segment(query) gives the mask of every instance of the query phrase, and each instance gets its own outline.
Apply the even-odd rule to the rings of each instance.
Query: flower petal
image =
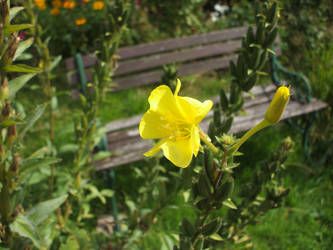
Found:
[[[195,124],[199,124],[202,120],[207,114],[213,106],[213,102],[211,100],[207,100],[203,102],[201,102],[193,98],[187,97],[181,97],[177,96],[176,99],[179,104],[179,106],[182,110],[183,112],[182,113],[186,115],[188,122]]]
[[[169,160],[175,165],[182,168],[186,168],[190,163],[192,159],[193,151],[193,146],[191,142],[191,140],[176,140],[178,141],[171,140],[167,140],[161,147],[163,151],[164,156]]]
[[[143,155],[147,157],[151,157],[157,154],[161,149],[161,146],[169,139],[165,138],[167,139],[163,139],[161,140],[157,143],[149,150],[143,154]]]
[[[162,138],[166,137],[170,135],[171,128],[168,128],[168,122],[158,113],[151,110],[148,110],[144,115],[141,120],[139,127],[140,136],[145,139],[153,139]]]
[[[165,118],[170,121],[175,121],[184,120],[183,116],[179,110],[174,96],[169,87],[165,85],[161,85],[153,90],[150,95],[148,100],[150,105],[150,110],[160,113]]]
[[[181,86],[181,82],[180,79],[177,78],[177,83],[175,91],[174,96],[178,96],[178,94],[180,90]]]
[[[198,153],[200,145],[200,141],[199,128],[197,126],[193,126],[191,132],[191,141],[193,148],[193,153],[195,156],[196,157]]]

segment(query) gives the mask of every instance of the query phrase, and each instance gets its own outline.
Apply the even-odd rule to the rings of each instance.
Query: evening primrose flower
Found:
[[[273,125],[280,121],[281,118],[287,104],[290,98],[290,89],[284,86],[280,86],[277,90],[266,112],[264,120],[262,121],[247,132],[231,149],[235,151],[237,151],[240,146],[251,136],[258,131],[268,126]]]
[[[178,95],[181,85],[180,81],[178,78],[175,93],[173,94],[168,86],[162,85],[154,89],[151,93],[148,100],[150,105],[149,109],[144,115],[140,123],[139,128],[140,136],[145,139],[162,139],[143,155],[150,157],[156,154],[162,149],[164,156],[176,166],[184,168],[190,164],[193,155],[197,156],[200,145],[200,129],[198,125],[210,110],[213,104],[212,101],[208,100],[201,102],[195,99],[188,97],[182,97]]]

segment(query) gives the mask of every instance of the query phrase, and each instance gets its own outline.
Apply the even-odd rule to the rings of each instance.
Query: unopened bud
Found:
[[[82,174],[78,173],[75,178],[74,183],[74,188],[77,190],[79,190],[81,185],[81,175]]]
[[[12,163],[9,169],[11,172],[17,174],[18,172],[21,160],[21,158],[20,158],[18,153],[15,153],[13,159]]]
[[[17,135],[17,129],[15,124],[11,126],[8,129],[6,140],[6,146],[9,147],[13,144],[16,139]]]
[[[0,5],[0,10],[1,20],[2,24],[7,25],[9,24],[9,11],[8,0],[1,0]]]
[[[283,87],[279,87],[274,96],[266,112],[265,119],[268,123],[273,124],[277,123],[281,118],[285,108],[288,102],[290,97],[290,92],[288,87],[282,86]]]
[[[0,42],[2,42],[3,32],[3,25],[0,21]]]
[[[14,58],[20,40],[17,34],[18,33],[15,33],[11,35],[8,41],[8,48],[5,55],[6,56],[6,60],[5,63],[8,64],[12,62]]]
[[[0,120],[3,121],[7,120],[9,118],[10,112],[10,105],[7,100],[6,100],[2,109],[1,115],[1,119]]]
[[[283,140],[282,145],[282,146],[285,151],[289,151],[293,148],[295,144],[293,140],[288,136],[288,137]]]
[[[5,152],[1,142],[0,143],[0,160],[1,162],[5,154]]]
[[[0,104],[4,104],[3,103],[8,97],[8,84],[7,79],[5,76],[2,80],[0,88]]]

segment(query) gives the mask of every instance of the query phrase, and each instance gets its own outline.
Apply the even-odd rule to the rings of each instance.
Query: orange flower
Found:
[[[76,25],[79,26],[85,24],[87,20],[85,19],[87,18],[79,18],[81,19],[76,19],[75,22]]]
[[[91,1],[89,0],[83,0],[83,2],[87,3]]]
[[[62,4],[60,0],[56,0],[52,1],[52,3],[53,7],[58,8],[60,8]]]
[[[93,4],[93,9],[96,10],[100,10],[104,8],[104,2],[102,1],[95,1]]]
[[[75,2],[73,1],[67,1],[63,3],[63,8],[67,9],[71,9],[70,10],[74,8],[75,6]]]
[[[34,2],[39,10],[45,10],[46,9],[45,0],[34,0]]]
[[[51,14],[55,16],[59,15],[60,11],[58,8],[53,8],[50,12]]]

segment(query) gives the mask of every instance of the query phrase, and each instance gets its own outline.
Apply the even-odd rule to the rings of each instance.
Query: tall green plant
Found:
[[[44,112],[46,106],[42,105],[38,107],[24,120],[15,111],[12,104],[15,104],[15,95],[34,75],[42,71],[38,68],[23,64],[15,64],[15,59],[32,45],[32,40],[21,41],[18,37],[18,31],[25,29],[31,28],[32,24],[11,24],[12,20],[19,12],[23,10],[23,7],[16,7],[10,8],[8,0],[1,0],[0,5],[0,48],[1,52],[0,67],[1,80],[0,95],[1,121],[0,158],[0,246],[11,249],[24,248],[27,246],[25,238],[28,238],[33,245],[40,249],[44,248],[48,248],[52,241],[53,225],[51,221],[44,223],[52,214],[65,200],[67,196],[63,196],[31,206],[25,213],[22,204],[26,194],[24,188],[27,180],[36,169],[47,166],[58,161],[56,158],[42,158],[37,154],[27,155],[23,147],[29,143],[24,140],[24,136],[29,128],[31,128]]]
[[[104,135],[105,131],[102,125],[99,121],[101,107],[105,104],[105,93],[112,90],[112,75],[117,65],[116,60],[116,54],[122,34],[127,22],[129,5],[124,1],[113,2],[104,7],[108,10],[106,32],[100,40],[100,45],[99,50],[95,52],[99,59],[94,68],[92,81],[88,83],[81,79],[83,87],[79,102],[73,110],[74,116],[74,143],[68,144],[72,149],[70,158],[65,160],[67,161],[66,167],[55,172],[57,193],[61,194],[69,194],[65,206],[58,210],[57,216],[61,229],[61,234],[56,245],[66,247],[74,242],[82,247],[89,244],[89,230],[80,230],[83,225],[87,226],[90,219],[96,218],[92,211],[92,201],[98,199],[102,204],[106,205],[106,200],[115,193],[109,189],[99,189],[95,184],[93,180],[95,169],[92,163],[97,156],[93,154],[94,149],[97,147]],[[60,147],[65,148],[67,142],[64,142]],[[80,55],[76,55],[77,60],[80,60]]]

